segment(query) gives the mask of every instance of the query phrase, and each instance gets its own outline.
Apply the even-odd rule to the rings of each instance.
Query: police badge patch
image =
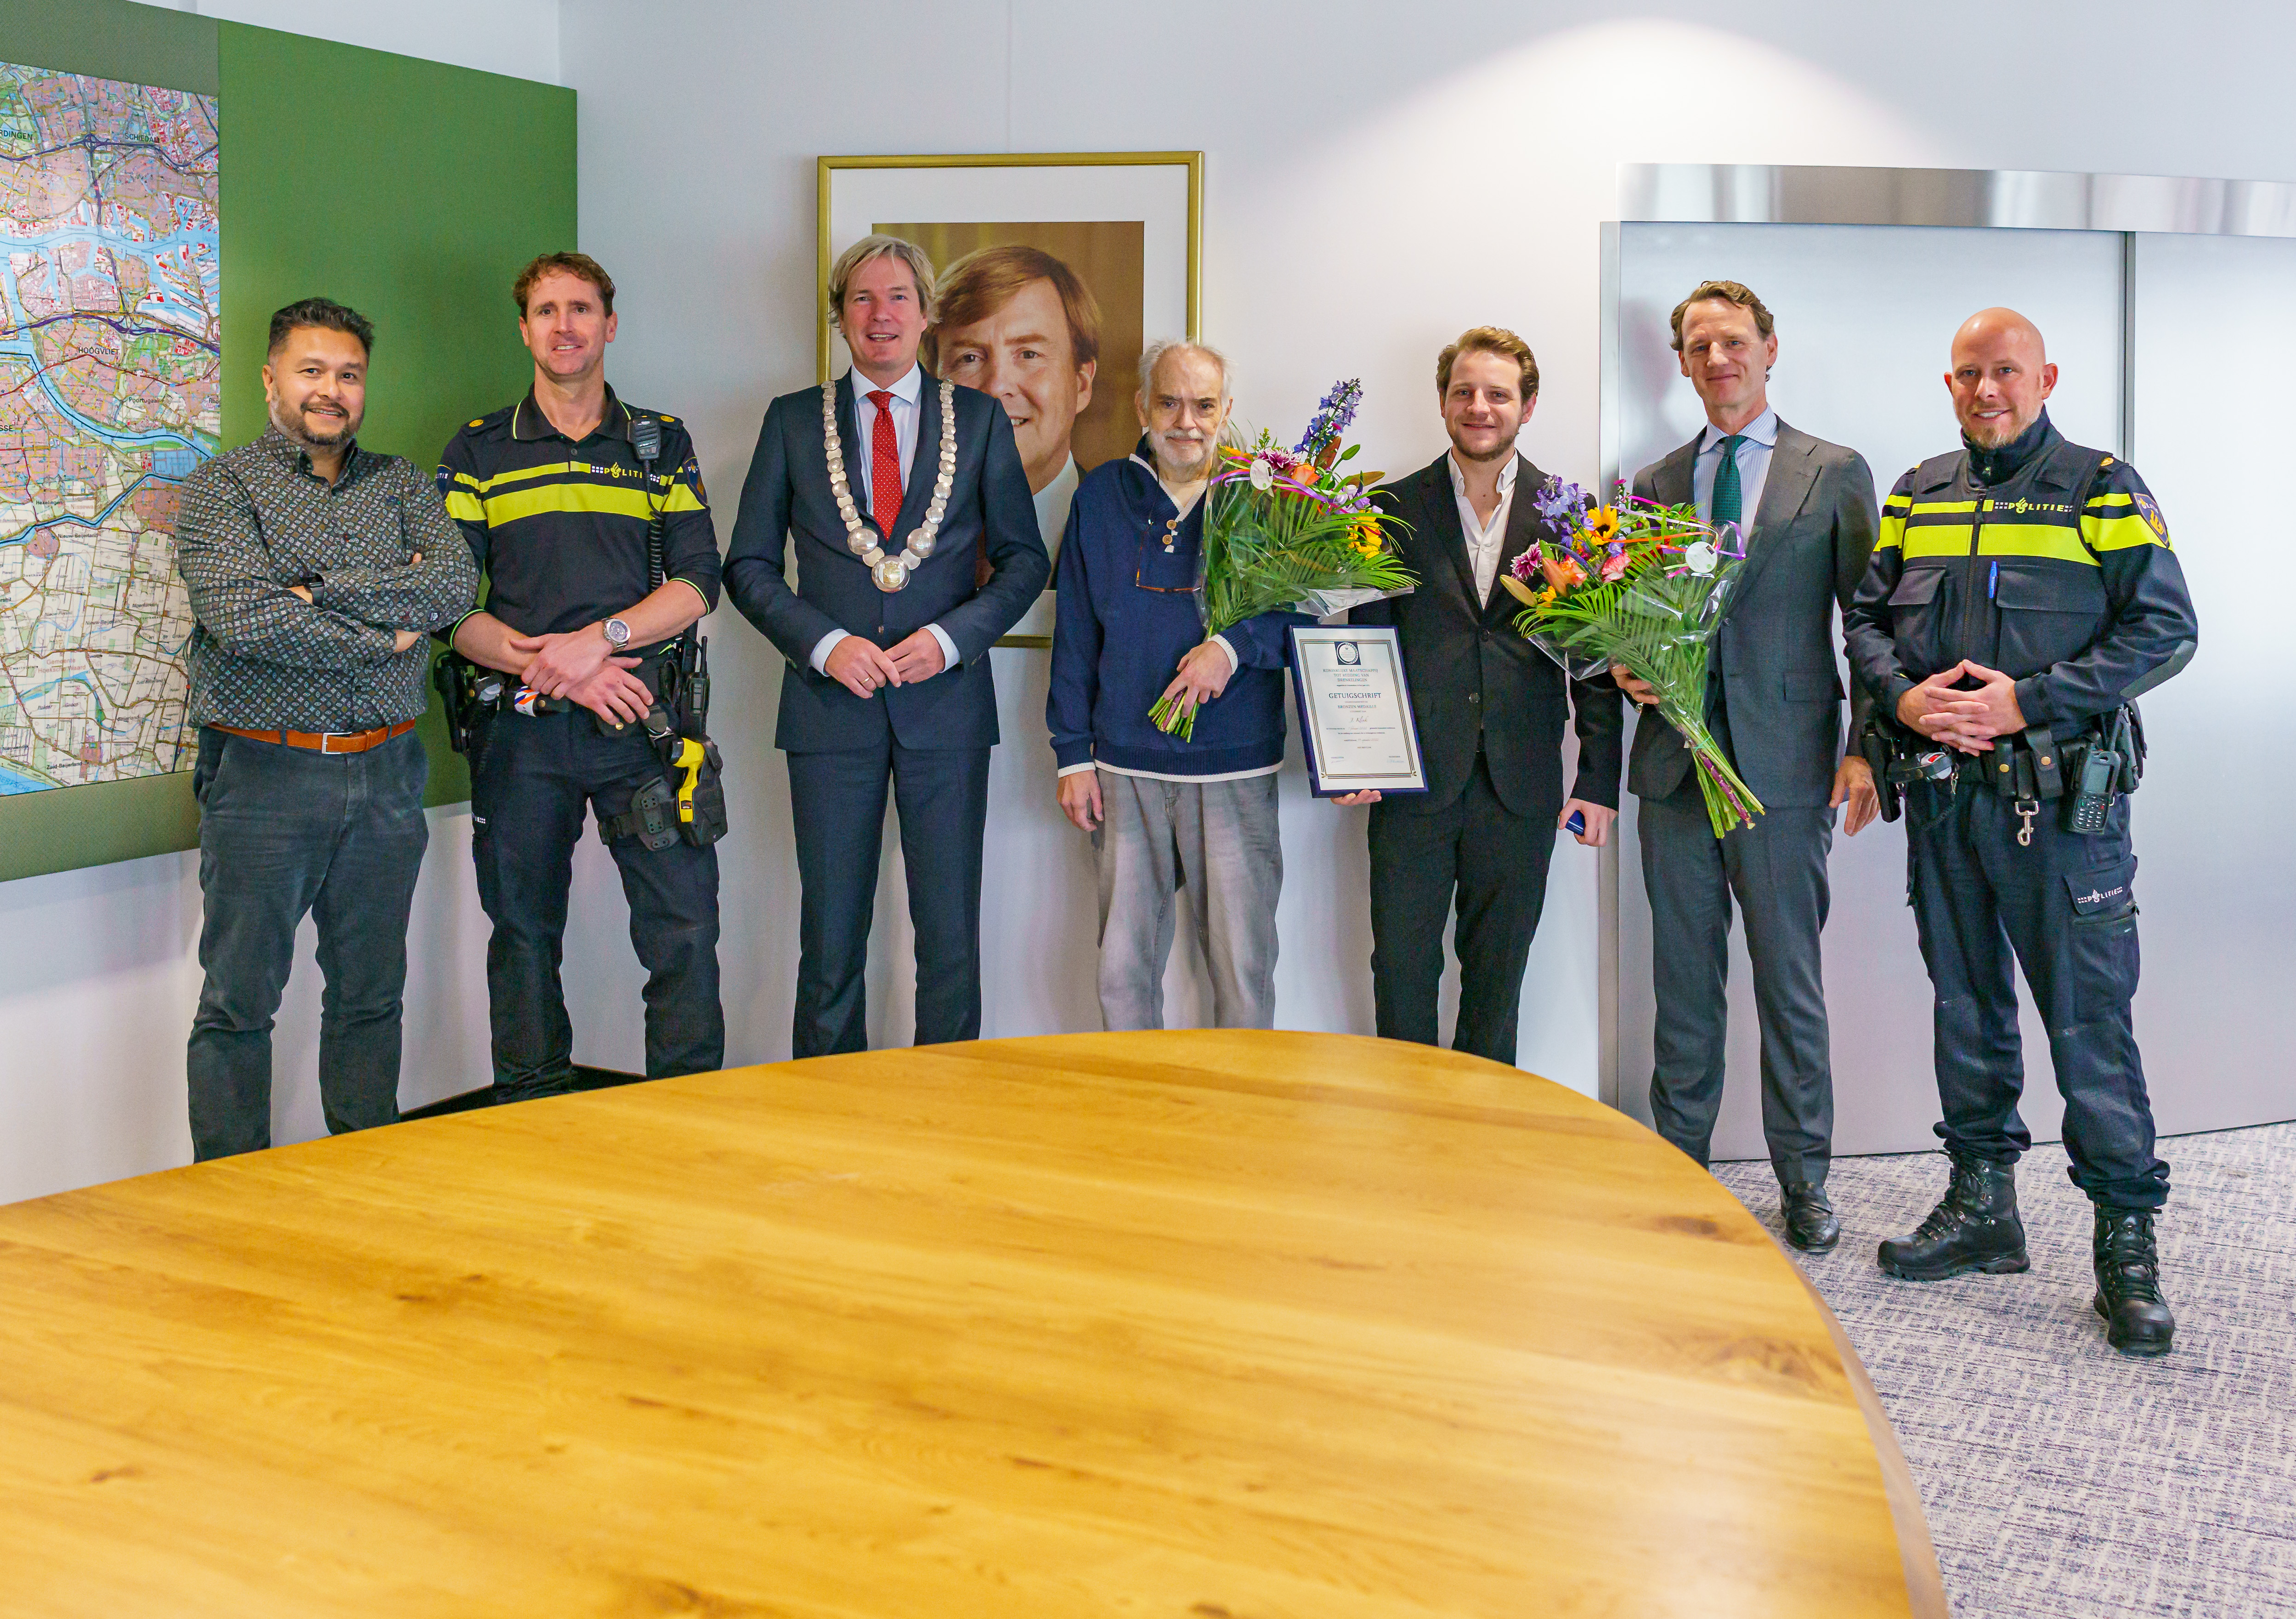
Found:
[[[2133,504],[2137,513],[2160,538],[2165,541],[2169,536],[2165,519],[2156,503],[2148,493],[2137,492],[2133,497]]]

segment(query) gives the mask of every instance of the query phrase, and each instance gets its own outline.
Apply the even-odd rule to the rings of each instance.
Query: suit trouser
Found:
[[[2058,1087],[2064,1098],[2063,1130],[2072,1181],[2101,1204],[2151,1210],[2167,1201],[2169,1169],[2154,1154],[2154,1128],[2130,1009],[2140,966],[2127,800],[2115,803],[2102,834],[2083,836],[2062,829],[2058,801],[2039,805],[2029,845],[2016,842],[2022,818],[1990,785],[1964,778],[1950,795],[1923,785],[1907,794],[1909,883],[1923,955],[1935,990],[1935,1061],[1944,1118],[1936,1130],[1953,1147],[1997,1163],[2013,1163],[2031,1144],[2018,1108],[2024,1079],[2011,957],[2021,966],[2046,1029]]]
[[[324,979],[317,1077],[331,1133],[388,1124],[398,1119],[407,920],[428,834],[422,802],[428,770],[421,737],[410,733],[363,753],[330,755],[201,728],[193,785],[201,809],[199,870],[204,908],[198,957],[206,975],[186,1052],[190,1119],[195,1157],[203,1160],[269,1146],[273,1023],[293,960],[297,926],[308,912],[317,925],[317,964]]]
[[[1729,933],[1734,895],[1743,920],[1759,1024],[1763,1123],[1771,1161],[1781,1180],[1824,1180],[1829,1165],[1833,1105],[1820,939],[1831,900],[1827,873],[1834,813],[1824,806],[1779,806],[1718,840],[1693,771],[1675,793],[1640,801],[1639,838],[1643,872],[1652,909],[1655,1019],[1651,1104],[1656,1130],[1702,1164],[1707,1163],[1725,1081]]]
[[[638,728],[606,735],[584,710],[533,716],[498,711],[482,719],[472,777],[472,851],[481,905],[492,924],[487,961],[495,1087],[507,1098],[562,1093],[573,1086],[573,1039],[560,975],[575,847],[586,833],[586,807],[608,818],[626,813],[637,789],[665,774],[658,753]],[[718,872],[716,850],[679,842],[650,851],[633,836],[610,844],[629,909],[629,934],[636,955],[645,972],[645,1068],[649,1079],[711,1071],[723,1066],[725,1038],[718,966]]]
[[[1526,817],[1512,813],[1497,795],[1485,759],[1480,753],[1464,791],[1447,805],[1430,811],[1402,799],[1373,805],[1368,824],[1376,1027],[1380,1036],[1431,1045],[1439,1042],[1438,999],[1443,967],[1443,935],[1456,900],[1457,914],[1454,942],[1462,976],[1454,1048],[1513,1065],[1517,1055],[1519,1011],[1528,957],[1541,913],[1562,801]]]
[[[1163,1028],[1162,980],[1175,930],[1176,890],[1185,887],[1194,916],[1196,935],[1213,987],[1213,1027],[1273,1028],[1277,941],[1275,914],[1283,876],[1275,773],[1220,782],[1192,783],[1138,777],[1103,769],[1098,772],[1104,820],[1093,835],[1097,861],[1100,920],[1098,988],[1104,1025],[1111,1031]]]
[[[987,746],[939,750],[902,747],[889,732],[881,741],[853,751],[786,753],[801,892],[800,927],[800,954],[792,1033],[792,1055],[798,1058],[867,1049],[865,971],[889,785],[898,810],[916,961],[915,1044],[924,1045],[978,1039],[981,1023],[979,931],[989,757]]]

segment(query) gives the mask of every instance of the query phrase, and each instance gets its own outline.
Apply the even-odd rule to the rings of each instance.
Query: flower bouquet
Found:
[[[1341,441],[1362,397],[1359,381],[1340,382],[1324,397],[1300,443],[1287,452],[1264,430],[1249,448],[1222,445],[1206,492],[1196,604],[1209,637],[1260,613],[1289,608],[1319,616],[1414,588],[1416,582],[1388,544],[1388,530],[1401,524],[1373,505],[1367,491],[1383,474],[1338,471],[1359,448]],[[1191,737],[1196,709],[1168,696],[1152,706],[1150,718],[1164,733]]]
[[[1544,541],[1516,557],[1501,583],[1525,605],[1515,627],[1577,678],[1592,678],[1615,663],[1657,689],[1659,713],[1685,737],[1717,837],[1765,812],[1705,726],[1709,648],[1746,552],[1734,523],[1717,530],[1699,521],[1692,505],[1668,506],[1622,494],[1617,505],[1596,507],[1583,489],[1552,477],[1532,497],[1542,518],[1569,537],[1562,542]]]

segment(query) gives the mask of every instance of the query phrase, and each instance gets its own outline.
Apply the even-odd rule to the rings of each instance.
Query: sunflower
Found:
[[[1619,514],[1615,507],[1606,505],[1594,510],[1587,514],[1582,532],[1592,543],[1607,544],[1615,538],[1620,523]]]

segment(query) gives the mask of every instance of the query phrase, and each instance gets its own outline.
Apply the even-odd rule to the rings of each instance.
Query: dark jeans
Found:
[[[2013,1163],[2031,1144],[2018,1107],[2024,1080],[2012,961],[2021,967],[2047,1031],[2057,1085],[2064,1099],[2063,1131],[2072,1180],[2096,1203],[2134,1209],[2157,1209],[2168,1199],[2169,1167],[2154,1155],[2155,1131],[2130,1011],[2139,970],[2134,857],[2125,799],[2115,805],[2102,834],[2084,836],[2062,829],[2058,802],[2042,803],[2033,818],[2030,844],[2017,843],[2021,818],[1990,785],[1964,779],[1951,795],[1924,785],[1907,794],[1909,886],[1923,952],[1935,991],[1935,1060],[1943,1117],[1937,1132],[1955,1147],[1995,1163]]]
[[[1439,1041],[1438,996],[1443,968],[1443,931],[1456,900],[1454,942],[1461,970],[1461,992],[1453,1048],[1512,1065],[1516,1060],[1519,1009],[1530,946],[1540,917],[1562,801],[1530,816],[1513,815],[1497,796],[1486,760],[1479,755],[1465,787],[1451,803],[1430,811],[1408,798],[1373,805],[1368,825],[1376,1028],[1379,1036],[1432,1045]]]
[[[633,793],[665,771],[652,746],[635,726],[620,735],[603,734],[588,711],[537,716],[497,712],[484,723],[472,778],[472,848],[481,904],[492,924],[488,973],[495,1084],[505,1097],[563,1093],[573,1082],[572,1035],[560,975],[574,848],[586,831],[586,807],[608,818],[627,811]],[[631,836],[611,844],[629,908],[631,943],[648,976],[644,990],[646,1072],[650,1079],[722,1068],[725,1040],[718,966],[718,871],[715,850],[678,842],[651,851]]]
[[[922,1045],[978,1039],[981,1022],[979,932],[989,752],[988,747],[940,750],[905,749],[888,736],[880,744],[860,750],[786,754],[800,883],[800,957],[793,1019],[793,1056],[799,1058],[866,1049],[865,969],[889,784],[897,802],[915,952],[915,1043]]]
[[[296,930],[307,911],[317,922],[317,961],[324,979],[318,1072],[326,1123],[334,1133],[396,1121],[408,915],[428,833],[422,805],[428,765],[419,736],[410,733],[364,753],[331,755],[201,729],[193,785],[201,810],[200,874],[204,905],[199,957],[206,976],[187,1049],[190,1119],[195,1157],[201,1161],[270,1146],[271,1029],[292,963]]]

